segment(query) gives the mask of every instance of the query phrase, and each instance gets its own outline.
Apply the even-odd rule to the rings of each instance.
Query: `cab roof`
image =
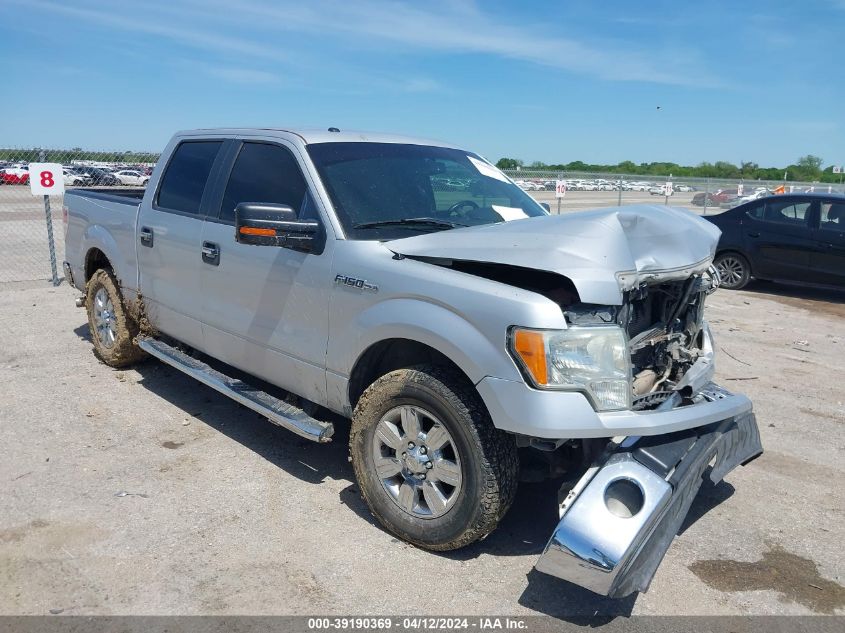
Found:
[[[271,136],[275,133],[293,134],[300,137],[306,144],[313,144],[335,142],[363,142],[409,144],[456,148],[454,145],[435,140],[401,135],[353,130],[330,131],[338,128],[321,129],[311,128],[301,128],[249,127],[247,128],[217,128],[186,130],[178,132],[176,136],[229,135],[236,136],[267,135]]]

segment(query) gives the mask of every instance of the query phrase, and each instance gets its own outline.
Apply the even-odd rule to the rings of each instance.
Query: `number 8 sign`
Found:
[[[29,163],[29,179],[32,195],[61,195],[64,191],[64,180],[62,166],[56,163]]]

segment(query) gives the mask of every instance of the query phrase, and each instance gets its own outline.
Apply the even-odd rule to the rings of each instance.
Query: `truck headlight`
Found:
[[[577,390],[586,393],[596,408],[603,411],[625,409],[631,407],[630,360],[626,337],[622,329],[616,326],[574,327],[564,330],[535,330],[515,327],[510,332],[509,343],[511,352],[536,387],[544,389]]]

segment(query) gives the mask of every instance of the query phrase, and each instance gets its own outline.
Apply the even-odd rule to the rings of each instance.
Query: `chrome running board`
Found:
[[[334,431],[333,424],[315,419],[307,414],[301,409],[256,388],[240,380],[218,372],[205,363],[192,357],[160,340],[147,337],[138,337],[137,344],[141,349],[160,360],[247,407],[267,417],[270,422],[293,432],[302,437],[319,442],[329,442]]]

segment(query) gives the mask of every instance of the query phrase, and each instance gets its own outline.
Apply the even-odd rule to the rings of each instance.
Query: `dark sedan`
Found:
[[[818,285],[845,287],[845,195],[829,194],[785,194],[768,197],[743,204],[718,215],[705,217],[722,230],[714,263],[722,278],[722,286],[729,289],[743,288],[751,277],[763,280],[800,282]]]
[[[95,186],[118,186],[122,184],[119,179],[103,169],[84,166],[81,167],[75,167],[75,170],[86,175],[91,178],[92,182],[91,184]]]

